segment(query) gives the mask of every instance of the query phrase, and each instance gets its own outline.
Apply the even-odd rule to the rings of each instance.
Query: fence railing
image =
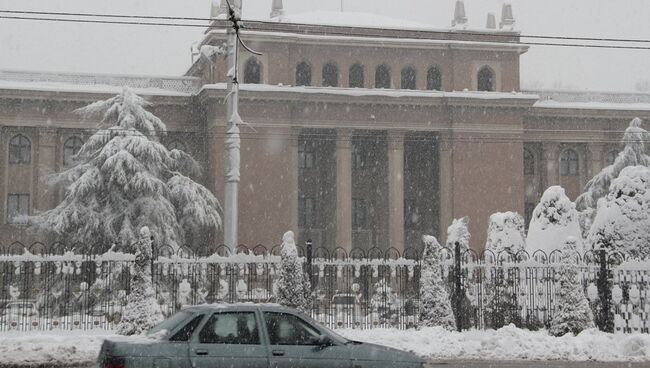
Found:
[[[134,261],[134,255],[110,252],[96,254],[93,247],[33,244],[27,247],[17,243],[0,248],[0,330],[28,330],[114,328],[120,320],[130,288],[130,277]],[[414,248],[381,250],[376,248],[367,251],[315,248],[308,246],[298,248],[311,281],[313,302],[312,317],[330,327],[366,328],[383,327],[409,328],[417,325],[419,318],[420,252]],[[459,329],[478,328],[497,328],[511,323],[524,328],[535,329],[547,326],[555,313],[558,301],[556,295],[559,253],[511,254],[476,253],[470,250],[445,249],[442,269]],[[186,247],[175,251],[168,247],[157,247],[152,265],[152,275],[158,301],[165,315],[170,315],[185,305],[208,303],[253,302],[274,302],[280,262],[279,247],[239,246],[235,255],[223,247],[197,253]],[[650,332],[650,262],[626,259],[618,254],[588,252],[574,255],[582,275],[583,289],[592,306],[598,327],[607,331]]]

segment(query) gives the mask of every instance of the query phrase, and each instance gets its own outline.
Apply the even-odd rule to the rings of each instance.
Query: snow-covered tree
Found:
[[[561,249],[565,240],[570,236],[581,239],[581,231],[579,223],[578,213],[575,208],[575,204],[568,199],[563,188],[559,186],[551,186],[543,194],[539,204],[534,209],[526,241],[527,251],[531,255],[540,250],[549,255],[554,251]],[[582,252],[582,244],[578,240],[577,251]]]
[[[304,274],[301,262],[298,256],[298,252],[294,238],[294,232],[288,231],[283,236],[283,242],[281,246],[281,258],[279,274],[277,282],[277,302],[282,305],[298,309],[306,313],[310,313],[310,306],[311,302],[309,296],[310,285],[306,275]]]
[[[382,278],[374,284],[374,291],[370,300],[370,306],[373,316],[373,323],[396,325],[397,324],[398,318],[398,299],[396,294],[385,278]]]
[[[650,256],[650,168],[643,166],[626,167],[613,182],[607,195],[599,201],[597,213],[588,236],[588,242],[597,249],[602,248],[619,252],[629,256],[645,258]]]
[[[487,238],[486,249],[491,250],[496,255],[502,252],[509,252],[515,255],[519,252],[525,249],[525,241],[524,220],[521,215],[515,212],[508,212],[502,213],[498,212],[491,215],[489,221],[488,234]]]
[[[218,201],[210,191],[189,177],[199,173],[199,166],[192,157],[177,149],[169,151],[158,139],[166,133],[166,126],[161,120],[145,109],[150,104],[126,87],[120,94],[107,100],[95,102],[76,111],[87,117],[101,116],[100,129],[86,141],[78,154],[78,164],[54,176],[53,181],[66,185],[65,199],[56,207],[32,218],[33,223],[42,229],[53,232],[59,240],[69,243],[116,245],[116,250],[131,251],[130,246],[137,241],[137,229],[147,226],[155,236],[156,242],[178,248],[190,235],[212,233],[221,225]]]
[[[650,145],[650,134],[641,127],[642,122],[640,118],[636,118],[631,121],[629,126],[624,133],[622,143],[624,146],[623,150],[617,155],[613,163],[603,169],[586,184],[584,189],[584,193],[577,198],[576,203],[577,209],[580,210],[584,217],[584,232],[589,229],[593,220],[599,199],[604,197],[609,191],[611,183],[616,179],[624,168],[632,166],[643,166],[650,167],[650,157],[647,153],[648,145]]]
[[[455,245],[457,241],[460,245],[461,251],[469,249],[469,244],[471,235],[469,231],[469,217],[464,217],[459,219],[454,219],[452,223],[447,230],[447,234],[446,247],[453,252],[455,249]]]
[[[594,321],[592,312],[581,283],[580,274],[576,261],[578,240],[573,237],[568,237],[564,243],[561,252],[559,269],[557,270],[556,305],[555,313],[550,323],[549,334],[556,336],[562,336],[568,333],[577,334],[586,329],[594,327]]]
[[[442,271],[443,263],[440,244],[434,236],[423,236],[424,248],[422,259],[420,285],[420,292],[421,310],[419,324],[420,327],[425,327],[440,326],[448,330],[454,330],[456,325],[449,295],[442,277]]]
[[[147,226],[140,229],[140,239],[136,242],[135,251],[135,262],[131,279],[131,290],[127,297],[127,303],[124,309],[122,317],[117,327],[117,333],[123,335],[132,335],[145,333],[150,329],[163,320],[162,312],[156,299],[156,295],[152,283],[151,264],[153,253],[151,234]]]

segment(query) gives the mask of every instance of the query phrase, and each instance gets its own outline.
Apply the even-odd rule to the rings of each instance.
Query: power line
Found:
[[[164,16],[130,15],[89,13],[71,12],[54,12],[34,11],[12,10],[0,10],[0,13],[15,14],[61,16],[91,17],[106,18],[131,19],[166,20],[181,20],[207,22],[211,22],[216,20],[212,18],[190,17]],[[650,43],[650,39],[635,39],[619,38],[597,37],[567,36],[559,36],[527,34],[519,34],[518,36],[524,38],[559,40],[573,40],[603,42],[619,42],[642,43]],[[472,31],[467,34],[504,38],[512,38],[513,34],[505,34],[493,32],[482,32]],[[410,32],[417,32],[437,34],[450,34],[450,31],[430,30],[415,30],[409,29]],[[291,23],[299,25],[315,25],[313,24]]]
[[[157,22],[145,22],[123,21],[84,19],[32,17],[28,16],[8,16],[0,15],[0,19],[39,21],[64,22],[73,23],[96,24],[125,25],[149,26],[184,27],[217,28],[221,29],[224,27],[217,25],[206,25],[183,23]],[[509,45],[562,47],[585,48],[609,49],[644,50],[650,50],[650,46],[633,46],[588,44],[578,43],[562,43],[540,42],[521,42],[517,40],[511,41],[474,41],[495,44]],[[631,40],[621,39],[616,42],[636,42],[643,43],[650,42],[650,40]],[[437,41],[464,41],[455,39],[441,39]],[[399,39],[402,37],[396,36],[385,36],[384,34],[383,38],[392,38]],[[453,34],[452,32],[437,32],[448,35]],[[555,37],[553,36],[535,36],[527,38],[544,37]],[[500,36],[487,33],[484,35],[495,36]],[[575,40],[578,38],[567,38],[567,40]],[[527,36],[520,36],[526,39]],[[597,42],[597,39],[592,40]]]

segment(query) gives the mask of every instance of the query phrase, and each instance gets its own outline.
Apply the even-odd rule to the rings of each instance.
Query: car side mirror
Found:
[[[314,344],[319,346],[320,348],[324,348],[333,345],[333,343],[332,339],[328,336],[324,334],[323,334],[313,338]]]

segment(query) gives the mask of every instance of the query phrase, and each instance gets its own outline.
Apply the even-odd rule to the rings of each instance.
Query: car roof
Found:
[[[251,303],[237,303],[227,304],[223,303],[213,304],[205,304],[186,307],[182,309],[191,312],[205,312],[228,311],[250,311],[255,310],[279,312],[292,313],[301,313],[297,310],[273,303]]]

